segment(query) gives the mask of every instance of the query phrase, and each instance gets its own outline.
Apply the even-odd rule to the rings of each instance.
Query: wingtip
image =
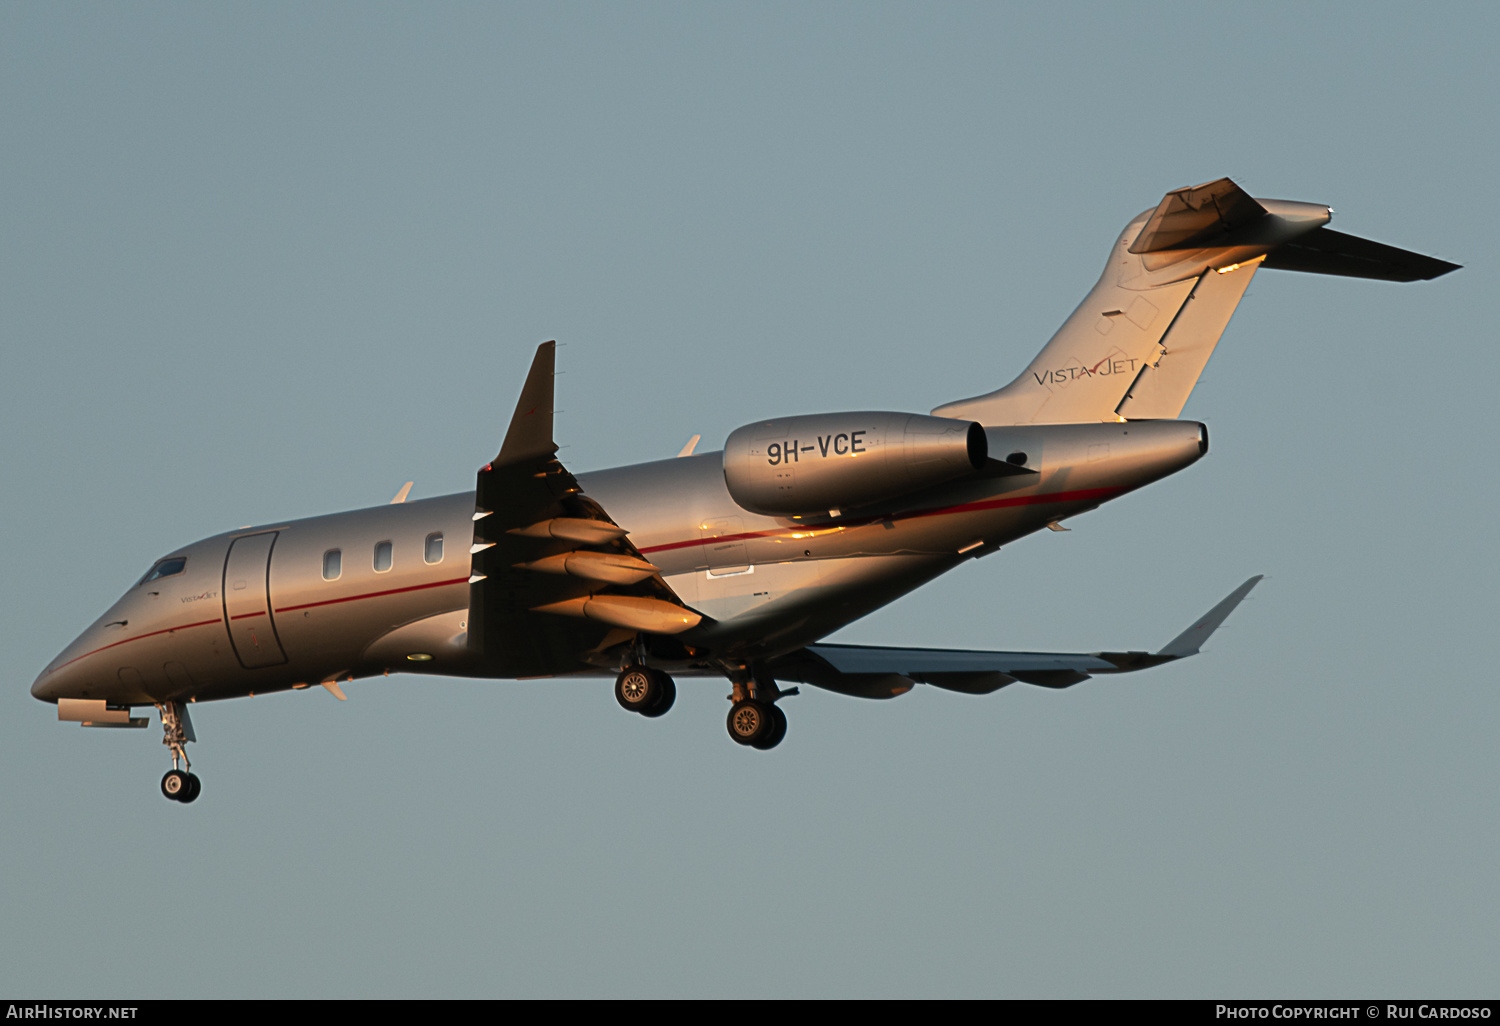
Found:
[[[1156,655],[1174,658],[1183,658],[1200,653],[1201,647],[1263,578],[1265,574],[1257,574],[1248,579],[1159,651]]]
[[[548,341],[539,345],[525,380],[508,430],[498,456],[492,463],[505,463],[554,454],[558,448],[553,438],[555,354],[556,341]]]

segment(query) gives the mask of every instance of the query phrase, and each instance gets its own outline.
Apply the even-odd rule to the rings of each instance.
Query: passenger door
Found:
[[[278,531],[235,538],[226,557],[222,591],[226,624],[232,645],[241,664],[248,669],[277,665],[288,662],[275,631],[269,593],[269,561]]]

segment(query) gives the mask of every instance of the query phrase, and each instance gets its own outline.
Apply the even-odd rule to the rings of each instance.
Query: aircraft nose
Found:
[[[74,697],[90,697],[86,692],[98,688],[91,688],[86,656],[90,652],[93,631],[85,631],[49,663],[31,685],[31,695],[38,700],[55,703],[59,698]]]
[[[31,695],[38,700],[55,703],[61,695],[60,680],[61,675],[52,669],[58,661],[54,659],[52,663],[36,678],[31,687]]]

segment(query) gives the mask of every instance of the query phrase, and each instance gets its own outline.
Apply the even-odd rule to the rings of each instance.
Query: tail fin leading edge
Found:
[[[1228,178],[1168,193],[1156,208],[1134,217],[1118,238],[1098,283],[1021,375],[1000,390],[937,407],[932,414],[994,426],[1177,418],[1258,267],[1401,281],[1431,279],[1459,266],[1326,229],[1332,211],[1324,205],[1252,198]]]

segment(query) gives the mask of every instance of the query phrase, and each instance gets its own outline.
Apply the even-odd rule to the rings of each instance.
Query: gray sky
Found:
[[[1499,695],[1485,650],[1496,617],[1494,268],[1500,8],[1478,4],[951,4],[7,4],[0,7],[0,291],[4,642],[13,664],[0,718],[0,992],[41,996],[1491,996],[1500,991]],[[708,448],[756,417],[834,409],[927,409],[1010,381],[1091,286],[1120,227],[1168,190],[1228,174],[1255,195],[1331,203],[1337,228],[1468,265],[1438,282],[1407,286],[1262,271],[1183,415],[1211,425],[1210,457],[1174,478],[961,569],[837,635],[842,641],[1075,650],[1159,647],[1252,572],[1269,577],[1196,660],[1060,692],[1017,686],[981,699],[924,688],[885,704],[804,689],[776,752],[741,750],[724,735],[724,685],[686,680],[672,715],[652,722],[620,712],[605,681],[479,682],[397,678],[350,684],[345,704],[318,690],[195,707],[203,798],[188,809],[160,798],[161,731],[80,731],[28,696],[35,673],[160,555],[185,542],[243,525],[381,503],[413,477],[416,497],[466,489],[498,444],[535,344],[561,340],[557,436],[574,471],[671,456],[695,432]]]

